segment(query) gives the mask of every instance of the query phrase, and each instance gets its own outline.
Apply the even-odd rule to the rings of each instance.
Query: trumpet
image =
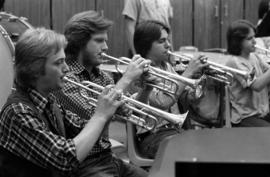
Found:
[[[119,117],[134,124],[143,128],[151,131],[155,129],[156,128],[157,120],[154,116],[162,117],[160,118],[164,119],[174,125],[174,127],[178,130],[181,128],[186,118],[187,114],[187,113],[178,115],[169,113],[148,105],[131,98],[128,97],[124,95],[120,98],[125,100],[124,107],[134,112],[130,116],[126,116],[116,115]],[[64,81],[69,82],[79,87],[79,88],[96,94],[99,95],[104,88],[104,87],[89,81],[84,81],[81,83],[76,82],[67,78],[68,77],[64,77]],[[93,102],[89,102],[92,106],[96,106],[97,100],[83,95],[84,98]],[[94,90],[94,88],[99,90],[101,91]],[[80,93],[82,95],[81,90]],[[145,118],[140,118],[143,117]]]
[[[255,47],[256,48],[265,52],[267,54],[265,55],[270,54],[270,50],[260,46],[256,44]]]
[[[199,79],[192,79],[181,76],[177,74],[172,73],[152,66],[149,66],[149,70],[148,73],[159,78],[166,80],[174,84],[174,86],[175,84],[177,89],[175,91],[171,91],[167,89],[162,89],[162,87],[157,85],[149,84],[151,83],[145,83],[147,84],[157,88],[158,89],[162,90],[171,94],[176,94],[176,92],[178,89],[178,82],[181,82],[189,86],[195,90],[195,95],[198,99],[199,98],[202,96],[203,92],[203,88],[202,84],[205,78],[203,77],[202,77]],[[102,56],[110,59],[127,65],[130,63],[131,59],[124,57],[121,59],[114,57],[111,56],[104,53],[101,53]]]
[[[249,77],[250,79],[250,75],[248,72],[240,70],[226,66],[213,62],[207,60],[203,60],[201,61],[209,64],[209,69],[216,72],[217,73],[219,73],[219,75],[214,76],[208,75],[211,77],[216,80],[223,82],[227,84],[230,84],[231,80],[233,77],[232,73],[238,74],[243,76],[248,79]],[[167,53],[171,55],[187,61],[190,61],[193,57],[190,56],[183,53],[176,53],[169,51]]]

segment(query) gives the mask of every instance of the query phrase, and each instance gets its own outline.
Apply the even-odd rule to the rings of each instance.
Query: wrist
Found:
[[[115,88],[116,89],[125,91],[123,90],[127,90],[125,89],[131,84],[132,80],[132,79],[125,75],[123,75],[121,79],[116,83]]]

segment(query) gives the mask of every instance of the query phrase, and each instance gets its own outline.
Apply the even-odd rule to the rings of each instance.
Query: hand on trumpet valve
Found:
[[[144,73],[141,77],[141,88],[146,89],[144,90],[149,90],[153,89],[154,84],[155,85],[157,85],[161,82],[161,78],[159,78],[156,76],[152,75],[148,73]]]
[[[134,82],[135,86],[141,88],[145,90],[152,90],[154,85],[156,85],[161,82],[161,79],[156,76],[153,75],[148,73],[148,72],[144,73],[143,73],[139,79]]]
[[[147,60],[143,58],[139,55],[134,55],[131,61],[128,65],[126,70],[123,76],[123,77],[127,77],[126,78],[133,81],[139,78],[143,73],[148,72],[149,68],[149,66],[151,62],[150,60]]]
[[[124,104],[125,101],[121,99],[122,95],[122,91],[120,90],[116,90],[113,85],[107,85],[101,93],[98,98],[96,110],[95,112],[98,114],[101,114],[105,117],[109,119],[110,118],[111,118],[117,109],[119,107]]]
[[[198,59],[203,63],[207,63],[208,58],[207,57],[203,55],[199,55]]]
[[[202,71],[203,69],[208,67],[210,65],[206,62],[201,62],[203,61],[207,61],[207,58],[206,57],[202,55],[197,55],[199,56],[196,56],[192,59],[189,61],[189,64],[185,72],[184,72],[186,76],[191,75],[193,79],[194,78],[198,78],[202,75]]]

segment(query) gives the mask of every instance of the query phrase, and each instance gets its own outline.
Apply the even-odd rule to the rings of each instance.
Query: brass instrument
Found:
[[[250,74],[248,72],[240,70],[226,66],[220,64],[207,60],[203,60],[201,61],[209,64],[209,69],[213,71],[215,72],[213,73],[218,73],[218,74],[213,76],[209,75],[206,75],[212,78],[221,82],[223,82],[226,84],[230,84],[231,80],[233,77],[232,73],[238,74],[243,76],[248,79],[250,78]],[[183,60],[189,61],[193,58],[192,57],[183,53],[176,53],[169,51],[168,50],[168,54],[172,55],[179,58]]]
[[[260,50],[265,52],[265,55],[269,56],[270,52],[270,50],[256,44],[255,47],[256,48]]]
[[[159,78],[166,80],[174,84],[178,89],[178,82],[181,82],[189,86],[195,90],[195,96],[198,98],[202,96],[203,92],[203,87],[202,85],[203,81],[205,78],[203,77],[199,79],[192,79],[175,74],[152,66],[149,66],[149,70],[148,73]],[[124,57],[121,58],[121,59],[110,56],[104,53],[101,53],[102,56],[110,59],[127,65],[130,63],[131,59]],[[145,83],[147,84],[162,90],[171,94],[176,94],[176,93],[167,89],[168,87],[165,89],[161,88],[164,86],[149,84],[151,83]]]
[[[169,113],[148,105],[131,98],[128,97],[124,95],[122,95],[121,99],[123,99],[127,102],[123,106],[134,112],[128,117],[119,115],[119,117],[123,119],[139,126],[148,130],[153,130],[156,126],[157,120],[154,116],[160,117],[166,120],[175,126],[176,129],[180,129],[182,126],[187,115],[186,113],[182,115],[182,114],[178,115]],[[85,89],[85,90],[96,94],[99,95],[100,93],[104,88],[104,87],[89,81],[83,81],[82,83],[78,83],[69,79],[66,77],[64,77],[64,81],[69,82],[77,86],[81,89]],[[84,95],[82,95],[85,99],[90,100],[95,103],[90,103],[91,105],[96,106],[97,99],[90,98]],[[134,113],[138,115],[140,115],[144,118],[140,118],[139,116],[134,115]],[[101,91],[97,91],[91,88],[95,88]],[[150,120],[149,121],[145,119],[143,119],[146,118]]]

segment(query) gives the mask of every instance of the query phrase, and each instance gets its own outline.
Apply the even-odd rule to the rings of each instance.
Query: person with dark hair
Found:
[[[63,88],[64,82],[64,78],[69,70],[69,68],[66,63],[64,49],[66,45],[66,41],[65,36],[44,28],[34,28],[26,30],[20,37],[15,47],[15,89],[8,99],[6,103],[1,109],[0,118],[0,176],[11,177],[27,177],[74,176],[78,177],[83,175],[88,176],[92,175],[85,173],[88,169],[92,171],[97,170],[89,166],[88,162],[92,157],[89,153],[93,148],[103,129],[110,120],[115,111],[124,102],[118,100],[122,93],[111,85],[106,87],[99,97],[96,110],[92,116],[90,121],[86,121],[80,118],[75,114],[63,108],[61,105],[57,104],[56,99],[52,92]]]
[[[129,47],[133,55],[136,54],[135,48],[134,47],[133,40],[135,29],[138,24],[143,21],[149,20],[153,20],[158,21],[165,24],[166,26],[170,27],[171,23],[171,20],[173,16],[173,8],[171,4],[171,0],[154,0],[156,1],[150,0],[126,0],[125,3],[122,13],[124,17],[125,21],[125,27],[126,35]],[[171,35],[169,39],[172,39]]]
[[[258,20],[259,18],[256,29],[256,33],[255,36],[258,37],[265,37],[270,36],[270,12],[269,14],[270,6],[270,0],[261,0],[260,5],[259,3],[258,14]]]
[[[107,32],[113,23],[100,14],[95,11],[85,11],[74,15],[66,24],[64,30],[64,34],[68,42],[65,51],[67,58],[66,59],[71,71],[67,76],[70,79],[80,83],[84,81],[89,81],[102,86],[106,86],[114,83],[113,79],[106,73],[98,68],[98,67],[103,61],[102,53],[108,50],[107,42],[108,38]],[[103,129],[103,130],[89,154],[90,159],[87,164],[94,168],[92,169],[101,168],[97,173],[104,174],[108,174],[112,176],[139,177],[147,176],[147,173],[142,169],[130,164],[128,164],[113,156],[111,149],[111,144],[108,137],[108,129],[109,123]],[[85,99],[82,94],[92,98],[97,98],[97,94],[92,93],[84,90],[79,93],[77,86],[71,83],[65,83],[63,90],[55,93],[60,103],[64,105],[65,108],[79,115],[83,119],[92,121],[91,117],[95,111],[95,107],[88,104],[89,100]],[[142,58],[138,55],[135,55],[127,67],[126,71],[117,83],[115,88],[125,93],[130,83],[139,78],[142,73],[148,69],[144,67],[150,64],[150,61]],[[118,115],[125,111],[118,110]]]
[[[139,23],[135,30],[134,37],[134,46],[137,53],[143,57],[152,60],[151,65],[155,67],[172,73],[177,74],[174,70],[172,66],[168,61],[169,56],[167,52],[170,48],[170,43],[168,38],[170,31],[169,27],[160,22],[156,21],[146,21]],[[154,158],[157,151],[160,143],[164,138],[178,133],[168,121],[163,120],[159,118],[159,119],[156,131],[153,133],[149,131],[142,130],[138,129],[138,137],[140,141],[139,146],[141,151],[143,155],[149,158]],[[179,98],[185,89],[186,85],[182,82],[178,82],[178,89],[174,85],[168,81],[162,80],[161,82],[168,86],[170,88],[174,88],[175,94],[170,94],[162,90],[154,88],[151,92],[148,101],[150,105],[156,107],[174,114],[179,114],[180,112],[177,102]],[[200,73],[201,70],[209,64],[204,64],[198,59],[194,59],[190,61],[189,65],[182,75],[183,76],[188,78],[192,78],[195,74]],[[189,96],[194,95],[193,89],[191,95],[191,91]]]
[[[246,78],[240,75],[234,74],[234,78],[232,83],[229,87],[230,100],[231,110],[231,122],[233,127],[266,127],[270,126],[269,119],[269,107],[268,86],[270,82],[270,74],[269,65],[261,58],[255,52],[254,54],[256,41],[255,40],[255,28],[253,24],[246,20],[237,20],[232,23],[229,27],[227,31],[227,45],[228,43],[227,52],[233,56],[228,60],[226,65],[230,67],[249,72],[250,74],[250,78]]]

